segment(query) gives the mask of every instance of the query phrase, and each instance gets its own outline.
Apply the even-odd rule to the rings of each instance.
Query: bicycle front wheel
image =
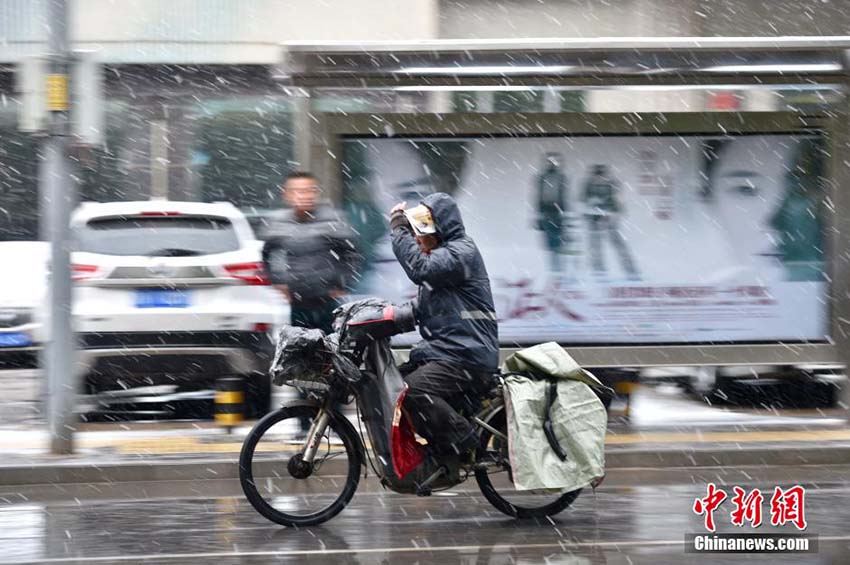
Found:
[[[308,405],[295,405],[281,408],[260,420],[246,437],[240,454],[239,473],[242,488],[249,502],[262,515],[272,521],[285,526],[309,526],[323,523],[338,514],[350,501],[358,486],[362,461],[362,448],[357,432],[344,416],[335,412],[329,412],[326,427],[318,437],[318,445],[312,463],[305,461],[308,439],[303,438],[302,421],[312,426],[319,419],[320,407]]]

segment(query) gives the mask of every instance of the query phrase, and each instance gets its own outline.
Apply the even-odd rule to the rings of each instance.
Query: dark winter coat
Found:
[[[563,221],[563,215],[568,209],[568,185],[566,176],[556,167],[550,167],[537,177],[537,205],[539,216],[539,229],[551,229],[555,227],[560,228]]]
[[[436,360],[453,362],[478,371],[495,371],[498,365],[498,332],[494,306],[488,274],[480,253],[473,240],[466,234],[459,210],[454,200],[448,194],[436,193],[428,196],[421,202],[431,210],[441,245],[426,255],[420,250],[408,227],[394,227],[392,234],[392,244],[395,255],[410,280],[419,286],[416,314],[423,340],[413,348],[410,358],[415,363]]]
[[[621,211],[619,199],[619,183],[611,178],[606,176],[594,176],[586,181],[584,188],[582,198],[588,209],[586,215],[606,215],[610,213],[617,213]]]
[[[316,302],[328,297],[331,291],[344,290],[353,283],[359,258],[354,246],[356,236],[347,223],[333,210],[321,205],[306,219],[299,219],[292,210],[283,210],[272,218],[263,235],[264,240],[263,259],[273,284],[288,285],[294,302],[307,303]]]

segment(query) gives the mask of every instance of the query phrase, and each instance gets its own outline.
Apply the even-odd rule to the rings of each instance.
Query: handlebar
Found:
[[[412,303],[407,303],[399,306],[393,306],[393,318],[398,334],[409,332],[415,330],[416,324],[414,308]]]
[[[347,310],[340,311],[340,316],[344,316],[340,325],[340,333],[346,342],[363,343],[372,340],[386,339],[396,335],[414,330],[416,325],[415,320],[414,305],[410,303],[398,306],[386,302],[368,301],[353,303]]]

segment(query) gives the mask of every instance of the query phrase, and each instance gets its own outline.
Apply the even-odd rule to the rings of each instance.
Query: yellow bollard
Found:
[[[630,418],[632,396],[638,387],[638,383],[629,381],[621,381],[615,384],[615,389],[618,394],[625,396],[626,404],[623,414],[625,418]]]
[[[217,424],[225,427],[229,433],[232,428],[240,423],[244,420],[244,413],[245,397],[243,389],[243,380],[239,377],[225,377],[218,380],[216,384],[215,403],[215,420]]]

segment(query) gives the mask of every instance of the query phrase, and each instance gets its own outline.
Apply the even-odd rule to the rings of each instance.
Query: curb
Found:
[[[101,462],[81,462],[67,461],[0,466],[0,486],[14,486],[48,484],[111,483],[159,481],[197,481],[217,479],[238,479],[237,458],[211,458],[188,460],[148,460]],[[747,466],[840,465],[850,464],[850,445],[808,447],[786,446],[759,447],[664,449],[618,449],[606,453],[606,469],[646,469],[729,468]],[[262,462],[255,469],[256,476],[272,476],[272,469],[280,466],[278,462]],[[334,472],[343,470],[344,459],[332,460]]]
[[[791,445],[760,446],[756,447],[737,444],[732,447],[720,447],[661,449],[649,450],[645,448],[629,449],[620,449],[606,453],[606,468],[663,468],[764,466],[825,465],[835,465],[850,464],[850,445],[801,446]]]

